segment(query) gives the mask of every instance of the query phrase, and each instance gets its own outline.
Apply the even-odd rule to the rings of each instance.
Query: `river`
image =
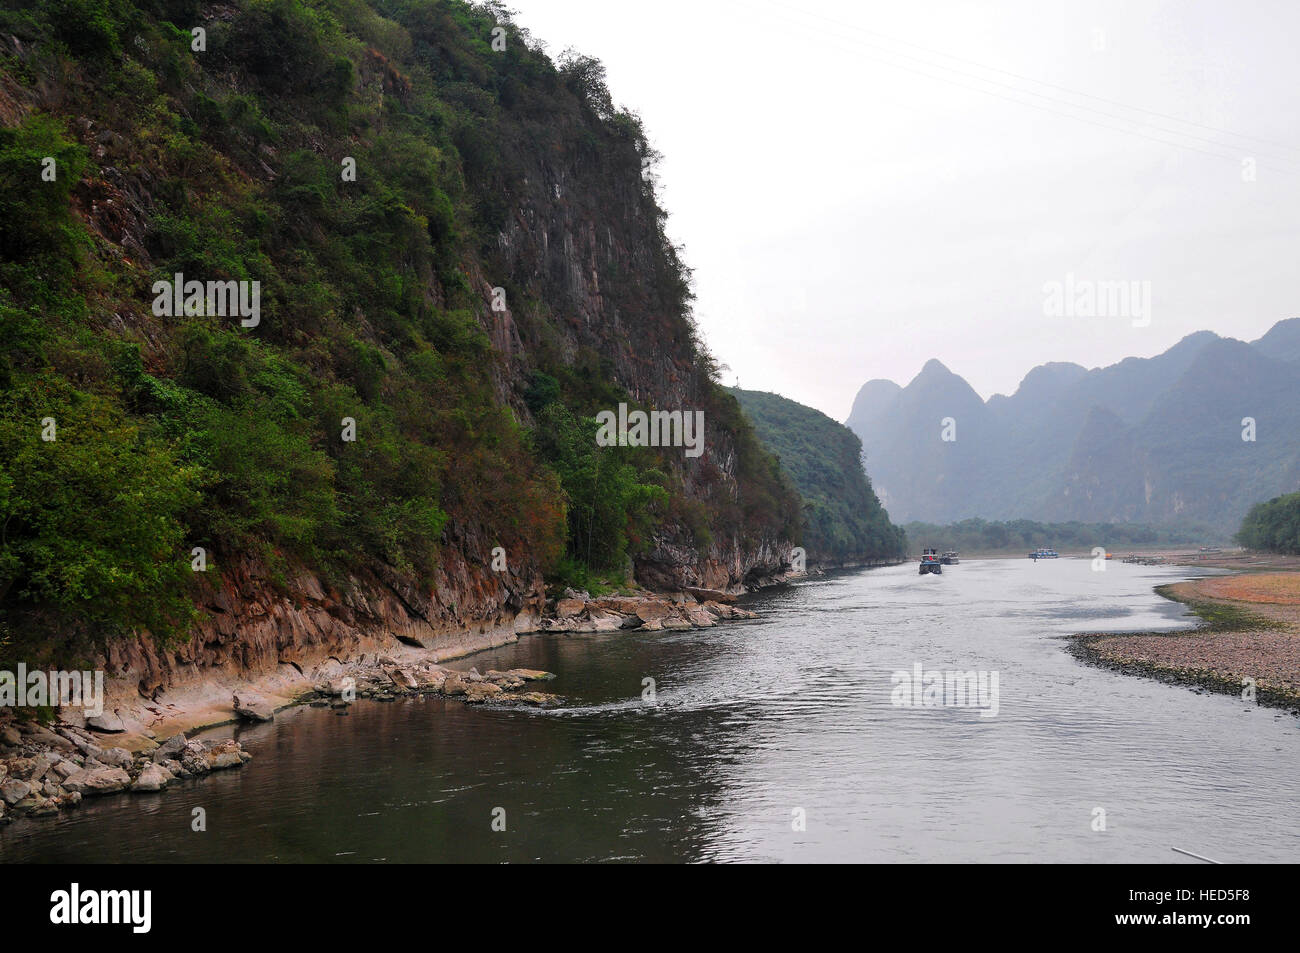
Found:
[[[544,689],[564,695],[564,707],[546,711],[471,707],[442,699],[361,700],[345,715],[303,706],[237,734],[255,759],[241,769],[174,784],[161,794],[105,798],[55,816],[0,827],[0,861],[146,862],[151,861],[304,862],[754,861],[1189,862],[1174,846],[1225,862],[1300,861],[1300,722],[1288,713],[1085,665],[1066,652],[1063,637],[1079,631],[1170,629],[1189,624],[1183,609],[1154,595],[1153,585],[1190,576],[1187,569],[1112,564],[1095,573],[1089,561],[969,560],[936,576],[918,576],[915,565],[823,576],[746,599],[762,619],[696,631],[536,636],[453,663],[454,668],[542,668],[559,676]],[[943,670],[997,674],[996,715],[970,707],[896,705],[893,672]],[[207,830],[192,830],[196,807],[203,810]]]

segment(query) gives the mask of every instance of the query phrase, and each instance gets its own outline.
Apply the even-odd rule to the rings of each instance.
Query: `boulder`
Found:
[[[200,775],[208,773],[211,769],[207,757],[207,747],[200,741],[188,741],[181,751],[179,759],[183,770],[191,775]]]
[[[600,632],[611,632],[621,630],[625,617],[615,613],[598,611],[588,613],[590,623],[583,627],[583,631]]]
[[[88,737],[83,736],[73,731],[67,731],[64,735],[83,755],[93,757],[98,756],[102,749]]]
[[[105,749],[97,755],[97,760],[108,766],[127,768],[131,766],[133,759],[131,752],[121,747],[112,747]]]
[[[274,716],[274,706],[265,698],[254,693],[242,692],[233,694],[233,704],[234,712],[241,717],[248,720],[264,722],[271,721]]]
[[[7,725],[0,729],[0,741],[7,745],[16,746],[22,742],[21,734],[13,725]]]
[[[33,759],[35,763],[34,769],[31,773],[29,780],[34,784],[41,781],[53,766],[63,759],[60,754],[52,752],[42,752]]]
[[[184,734],[177,734],[167,739],[152,752],[152,760],[157,764],[161,764],[175,758],[182,750],[187,743]]]
[[[24,814],[28,816],[45,816],[57,813],[58,807],[54,801],[37,794],[33,794],[13,806],[14,812],[18,814]]]
[[[10,805],[15,805],[29,795],[32,789],[29,783],[11,778],[0,783],[0,799]]]
[[[137,792],[156,792],[161,790],[171,779],[170,775],[158,765],[150,763],[146,765],[132,785],[131,790]]]
[[[419,687],[419,683],[413,674],[408,670],[398,667],[394,667],[387,672],[389,678],[397,689],[403,691],[413,691]]]
[[[647,623],[657,620],[661,621],[666,617],[674,613],[675,607],[663,600],[642,600],[636,609],[636,615],[642,622]]]
[[[62,736],[40,725],[32,725],[27,732],[27,741],[43,745],[60,748],[67,750],[71,748],[70,742]]]
[[[693,607],[688,609],[686,615],[691,624],[697,627],[704,628],[715,626],[717,622],[716,618],[706,609],[702,607]]]
[[[556,677],[554,673],[544,671],[519,668],[509,670],[506,674],[517,677],[526,681],[541,680],[552,680]]]
[[[464,695],[469,684],[459,673],[454,672],[447,675],[442,689],[443,693],[449,696]]]
[[[334,696],[343,696],[347,691],[355,692],[357,687],[355,678],[348,676],[344,676],[330,680],[325,687],[325,693]]]
[[[123,720],[114,713],[104,711],[101,715],[86,717],[86,725],[93,730],[102,733],[123,733],[126,729]]]
[[[540,692],[523,692],[510,695],[503,701],[533,706],[546,706],[556,704],[560,701],[559,696]]]
[[[697,587],[685,587],[685,591],[701,602],[707,602],[711,601],[721,603],[730,603],[735,601],[736,596],[732,595],[721,590],[701,588]]]
[[[447,672],[439,669],[435,669],[430,671],[421,671],[418,676],[418,683],[420,688],[426,690],[436,692],[443,691],[448,676]]]
[[[585,602],[579,599],[569,598],[557,600],[555,611],[556,618],[570,618],[579,615],[585,607]]]
[[[104,795],[125,790],[131,782],[129,775],[120,767],[97,767],[80,771],[66,778],[61,786],[65,789],[87,795]]]
[[[467,703],[481,703],[489,699],[502,694],[502,688],[490,682],[485,681],[470,684],[467,688],[465,693]]]
[[[221,770],[239,766],[243,763],[240,757],[240,747],[238,743],[232,740],[228,740],[212,747],[207,753],[208,764],[211,770]]]

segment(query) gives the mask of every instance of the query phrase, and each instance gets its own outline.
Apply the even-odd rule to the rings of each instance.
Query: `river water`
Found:
[[[565,696],[565,707],[548,711],[478,708],[436,698],[356,703],[347,715],[304,706],[237,734],[255,759],[243,768],[175,784],[162,794],[105,798],[49,818],[0,827],[0,862],[53,861],[427,862],[628,861],[972,861],[1190,862],[1174,846],[1225,862],[1300,861],[1300,722],[1289,713],[1083,665],[1066,652],[1062,638],[1074,632],[1177,628],[1189,624],[1183,609],[1152,594],[1153,585],[1189,576],[1188,570],[1115,564],[1095,573],[1088,561],[973,560],[922,578],[911,565],[823,577],[763,593],[749,601],[762,620],[682,633],[535,636],[452,664],[455,668],[542,668],[559,675],[544,688]],[[893,673],[913,671],[971,671],[997,677],[996,715],[967,706],[897,706]],[[205,812],[206,831],[191,830],[195,807]]]

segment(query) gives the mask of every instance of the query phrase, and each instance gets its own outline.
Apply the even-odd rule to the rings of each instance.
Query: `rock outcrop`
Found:
[[[218,742],[186,741],[182,735],[171,738],[150,752],[134,752],[118,747],[100,748],[86,729],[61,723],[52,730],[31,722],[0,726],[0,822],[50,815],[80,803],[84,797],[104,796],[125,792],[158,792],[177,779],[193,777],[242,765],[252,758],[232,739]]]

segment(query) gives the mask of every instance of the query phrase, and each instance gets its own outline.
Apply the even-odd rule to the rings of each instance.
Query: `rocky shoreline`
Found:
[[[0,824],[21,817],[43,817],[80,804],[83,798],[127,792],[156,793],[177,779],[187,779],[242,765],[252,758],[238,742],[229,739],[216,742],[188,740],[182,735],[175,735],[146,755],[115,746],[101,747],[98,738],[88,730],[61,723],[48,727],[32,721],[0,726]]]
[[[11,717],[0,723],[0,825],[23,817],[40,818],[80,804],[84,797],[126,793],[158,793],[175,781],[241,766],[253,757],[235,740],[206,741],[185,737],[189,733],[231,723],[272,721],[277,711],[303,704],[337,709],[342,715],[357,698],[385,701],[408,695],[430,695],[459,699],[468,704],[545,707],[561,703],[559,695],[529,689],[529,683],[554,679],[554,674],[531,669],[457,671],[438,664],[445,655],[400,643],[389,652],[367,652],[346,662],[331,658],[294,679],[214,685],[208,690],[160,704],[156,699],[142,699],[138,705],[120,706],[88,719],[80,709],[61,709],[50,725]],[[677,631],[711,627],[724,621],[756,619],[757,613],[732,605],[736,597],[717,590],[693,589],[667,594],[642,593],[593,597],[567,589],[531,631],[541,633],[580,633],[625,631]],[[213,698],[218,691],[230,691],[226,704]]]
[[[1196,627],[1184,631],[1075,635],[1070,641],[1072,654],[1086,662],[1124,674],[1144,676],[1173,684],[1237,696],[1260,705],[1288,709],[1300,716],[1300,573],[1287,572],[1208,577],[1156,588],[1160,595],[1185,604],[1202,619]]]
[[[735,596],[716,590],[689,588],[671,596],[618,595],[593,598],[586,593],[567,590],[563,597],[555,601],[553,612],[539,623],[536,632],[604,632],[634,629],[646,631],[681,630],[711,627],[723,621],[751,619],[757,618],[757,613],[734,606]]]

